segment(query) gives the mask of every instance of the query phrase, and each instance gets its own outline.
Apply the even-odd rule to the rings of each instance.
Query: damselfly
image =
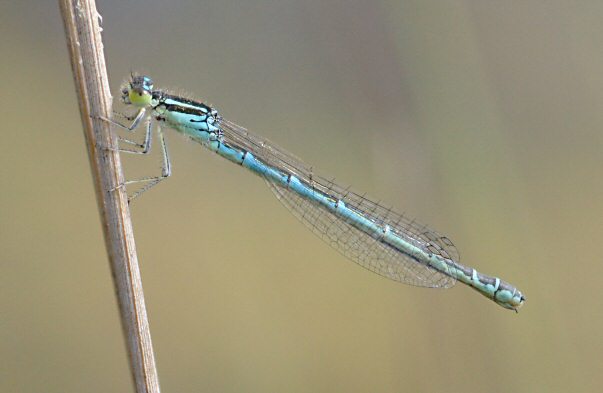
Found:
[[[124,184],[144,182],[144,186],[129,198],[135,198],[171,174],[171,165],[161,126],[173,129],[199,143],[210,150],[264,178],[275,195],[291,212],[320,237],[344,255],[365,268],[393,280],[418,286],[441,288],[451,287],[458,280],[504,307],[516,311],[526,299],[517,288],[497,278],[478,273],[475,269],[460,264],[458,251],[448,238],[404,216],[315,174],[312,169],[289,153],[266,140],[223,118],[209,105],[154,89],[152,80],[148,76],[133,75],[120,91],[123,104],[137,108],[137,113],[126,117],[133,123],[127,126],[110,119],[115,124],[134,132],[143,120],[147,127],[143,144],[122,138],[123,142],[139,147],[119,150],[143,155],[150,150],[152,129],[156,125],[163,156],[162,175],[129,181]]]

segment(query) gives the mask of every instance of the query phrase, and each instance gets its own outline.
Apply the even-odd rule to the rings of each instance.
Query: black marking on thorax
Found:
[[[167,111],[174,112],[178,112],[186,114],[204,116],[211,115],[213,108],[201,102],[183,98],[178,96],[171,95],[165,94],[161,94],[158,106],[163,105]],[[180,102],[184,104],[194,106],[195,108],[187,106],[179,105],[178,106],[177,102]],[[167,99],[173,101],[177,103],[167,103],[166,104]]]

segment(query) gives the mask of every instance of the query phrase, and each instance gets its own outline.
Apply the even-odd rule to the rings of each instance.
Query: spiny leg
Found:
[[[142,154],[146,154],[150,152],[151,144],[151,123],[150,118],[146,117],[146,129],[144,142],[142,144],[138,142],[119,136],[117,137],[119,141],[132,145],[143,150],[137,150],[122,148],[118,148],[117,150],[125,153]],[[116,126],[131,132],[135,132],[141,121],[145,118],[146,110],[145,108],[141,108],[134,116],[130,116],[115,112],[114,113],[123,117],[127,120],[133,120],[132,125],[125,125],[115,120],[102,117],[100,118]]]
[[[171,175],[171,163],[163,132],[159,124],[157,122],[157,131],[160,137],[159,141],[161,146],[162,156],[162,171],[160,176],[152,176],[126,181],[109,191],[113,191],[128,184],[143,183],[148,183],[132,195],[128,195],[128,202],[130,202],[163,180]],[[151,118],[146,118],[145,139],[142,144],[118,136],[119,141],[133,145],[143,150],[138,150],[122,148],[115,149],[118,151],[131,154],[142,154],[146,155],[150,152],[152,141],[152,128],[154,123]],[[141,121],[145,118],[146,108],[141,108],[134,116],[120,115],[129,120],[133,120],[132,124],[126,125],[112,119],[101,117],[100,118],[116,126],[131,132],[135,132]]]
[[[130,116],[121,114],[122,113],[114,112],[114,113],[118,114],[123,117],[127,120],[133,120],[132,125],[128,126],[121,123],[112,119],[106,118],[102,116],[98,117],[110,123],[126,130],[131,131],[135,130],[138,126],[140,122],[144,117],[146,113],[146,108],[140,108],[134,116]]]
[[[163,158],[161,175],[141,178],[124,182],[123,185],[139,183],[146,183],[145,185],[130,196],[128,196],[128,202],[130,202],[171,175],[171,163],[163,132],[160,125],[157,123],[157,130]],[[140,154],[145,154],[148,153],[143,151],[121,150],[129,153]],[[150,121],[147,133],[149,133],[152,126]],[[150,149],[151,140],[149,137],[148,142],[148,148]]]

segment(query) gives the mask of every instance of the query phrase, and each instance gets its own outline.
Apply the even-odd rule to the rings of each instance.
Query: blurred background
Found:
[[[398,284],[357,267],[317,238],[283,208],[260,179],[168,131],[168,141],[173,160],[173,177],[134,202],[132,211],[144,286],[162,388],[166,392],[469,392],[496,391],[597,392],[603,381],[603,308],[601,290],[603,258],[596,245],[603,234],[603,110],[603,3],[599,1],[321,1],[311,0],[235,1],[97,1],[103,20],[106,59],[114,93],[132,69],[151,74],[158,86],[189,94],[215,105],[226,117],[270,139],[345,185],[349,184],[450,236],[460,251],[463,262],[517,285],[529,299],[519,314],[505,310],[461,284],[450,290],[431,290]],[[0,145],[0,392],[84,392],[133,391],[78,111],[62,25],[56,1],[3,2],[0,11],[0,111],[4,138]],[[125,157],[128,178],[159,173],[159,155],[142,158]]]

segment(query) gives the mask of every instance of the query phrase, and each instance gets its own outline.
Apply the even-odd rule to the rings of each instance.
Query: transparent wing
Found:
[[[390,279],[412,285],[428,287],[448,288],[455,284],[455,279],[421,263],[351,225],[321,206],[302,197],[295,192],[266,178],[268,184],[281,203],[316,234],[334,248],[347,257],[365,268]],[[257,159],[287,174],[294,175],[302,181],[335,200],[341,200],[349,207],[360,213],[366,218],[383,227],[387,225],[398,236],[427,252],[458,262],[459,255],[453,243],[447,238],[424,226],[347,189],[341,187],[313,173],[312,169],[294,156],[266,140],[229,121],[221,119],[224,142],[230,145],[252,153]]]

